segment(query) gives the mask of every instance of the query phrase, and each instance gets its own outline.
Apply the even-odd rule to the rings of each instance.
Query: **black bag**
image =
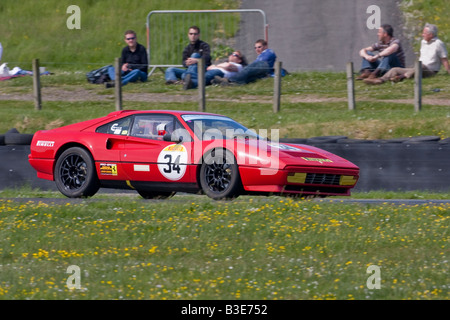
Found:
[[[108,82],[111,80],[108,74],[108,68],[112,67],[112,65],[108,65],[92,71],[91,71],[86,74],[87,80],[89,83],[96,84],[103,84],[104,82]]]

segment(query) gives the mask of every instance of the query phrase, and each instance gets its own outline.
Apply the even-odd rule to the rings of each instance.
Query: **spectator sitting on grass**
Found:
[[[220,63],[216,65],[212,65],[208,67],[205,73],[205,85],[210,85],[215,76],[228,78],[233,76],[240,72],[247,63],[245,58],[241,52],[238,50],[232,53],[228,58],[227,62]],[[185,75],[183,88],[186,90],[196,88],[198,85],[198,74],[197,70],[193,71],[187,71]]]
[[[147,81],[148,73],[148,59],[146,49],[145,47],[137,42],[137,37],[135,32],[131,30],[125,31],[125,41],[127,45],[122,51],[121,59],[122,65],[121,71],[122,77],[122,87],[130,82],[135,82],[140,79],[143,83]],[[115,86],[115,70],[113,66],[108,69],[108,74],[112,82],[106,82],[104,87],[110,88]]]
[[[359,54],[362,58],[361,73],[355,80],[362,80],[368,78],[375,78],[380,77],[394,67],[405,67],[405,54],[402,48],[400,41],[393,36],[393,30],[392,26],[388,24],[383,24],[378,31],[378,42],[368,47],[361,49]],[[379,52],[376,54],[372,53],[375,51]]]
[[[268,45],[266,41],[262,39],[258,39],[255,44],[255,50],[258,56],[255,61],[248,65],[235,75],[229,78],[224,78],[216,76],[214,80],[213,79],[214,83],[224,86],[231,84],[247,84],[258,80],[266,77],[274,73],[274,64],[276,60],[277,56],[273,50],[268,48]]]
[[[189,43],[184,49],[182,55],[182,61],[183,65],[186,69],[171,67],[166,70],[165,75],[166,84],[168,85],[181,83],[180,80],[184,80],[185,75],[187,71],[197,72],[197,62],[199,58],[203,58],[205,62],[205,68],[211,65],[210,47],[209,44],[201,40],[200,39],[200,28],[196,26],[190,26],[188,33]]]
[[[448,54],[445,45],[437,36],[438,29],[435,25],[427,23],[423,29],[420,53],[420,60],[422,63],[422,77],[430,77],[436,75],[439,71],[442,64],[446,70],[450,75],[450,68],[448,60]],[[415,68],[393,68],[380,78],[372,79],[364,79],[365,84],[381,84],[387,81],[397,82],[414,77],[415,72]]]

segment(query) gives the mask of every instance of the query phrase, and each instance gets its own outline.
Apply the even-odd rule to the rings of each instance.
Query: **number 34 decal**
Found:
[[[177,172],[177,174],[180,174],[181,169],[179,164],[180,162],[180,155],[177,156],[175,161],[173,163],[172,159],[172,155],[170,154],[166,154],[164,157],[164,159],[168,159],[167,166],[167,168],[163,168],[163,171],[166,173],[170,174],[172,171],[172,170]]]
[[[158,157],[158,167],[161,174],[168,179],[175,181],[181,179],[184,175],[186,171],[186,165],[188,160],[188,156],[186,148],[182,145],[173,144],[166,147],[162,150]]]

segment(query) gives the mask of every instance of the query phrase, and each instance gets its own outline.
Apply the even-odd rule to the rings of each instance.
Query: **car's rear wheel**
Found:
[[[91,197],[99,190],[100,184],[96,173],[94,161],[90,153],[83,149],[78,147],[72,147],[63,152],[59,157],[55,165],[54,174],[56,185],[61,193],[70,198]]]
[[[142,198],[147,199],[166,199],[171,197],[175,195],[175,192],[157,192],[149,191],[137,190],[138,193]]]
[[[208,196],[216,200],[225,199],[231,199],[237,197],[241,188],[241,184],[238,166],[234,157],[229,151],[221,149],[214,149],[203,158],[203,162],[200,169],[200,184],[204,193]]]

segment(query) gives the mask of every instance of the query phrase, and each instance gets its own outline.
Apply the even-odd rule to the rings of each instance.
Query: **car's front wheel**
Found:
[[[57,187],[61,193],[70,198],[89,197],[94,195],[99,189],[99,181],[96,173],[94,160],[93,159],[89,152],[79,147],[72,147],[62,153],[57,160],[54,171],[54,176]]]
[[[237,197],[239,194],[241,184],[238,166],[234,157],[231,152],[221,149],[214,149],[203,158],[203,162],[200,169],[200,184],[204,193],[208,196],[216,200],[225,199],[231,199]]]

